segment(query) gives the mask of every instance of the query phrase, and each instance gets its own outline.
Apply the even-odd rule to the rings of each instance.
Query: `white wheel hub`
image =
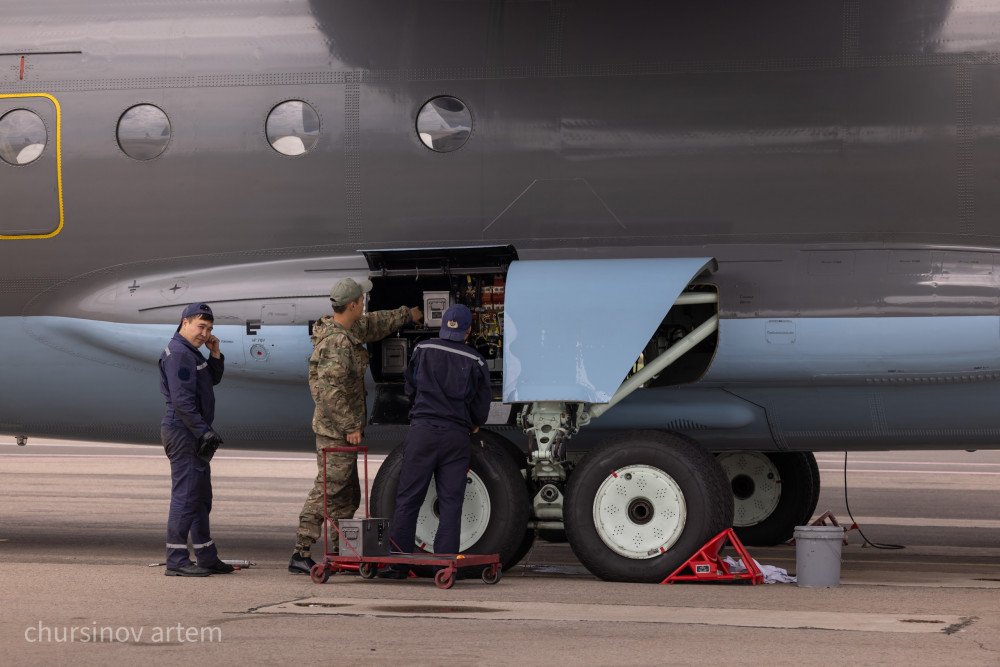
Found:
[[[632,465],[617,470],[602,483],[595,494],[593,509],[594,524],[599,537],[614,552],[627,558],[638,559],[652,558],[668,550],[681,537],[686,521],[686,505],[682,490],[672,477],[660,469],[644,465]]]
[[[717,459],[728,477],[732,486],[734,498],[734,526],[740,527],[756,525],[769,518],[778,505],[781,495],[781,477],[773,462],[764,454],[757,452],[732,452],[719,455]]]
[[[490,499],[485,485],[480,477],[471,470],[466,473],[467,484],[463,504],[460,543],[460,552],[468,549],[480,540],[488,527],[491,513]],[[416,548],[431,552],[439,523],[437,510],[437,496],[434,476],[432,476],[425,499],[417,518],[415,541]]]

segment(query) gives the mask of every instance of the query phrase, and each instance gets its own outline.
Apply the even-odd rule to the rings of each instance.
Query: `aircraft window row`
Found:
[[[432,99],[423,105],[418,114],[416,124],[418,136],[425,146],[437,152],[450,152],[461,148],[471,136],[472,126],[471,112],[461,100],[450,96],[441,96]]]
[[[318,141],[320,125],[318,113],[308,103],[298,100],[291,100],[279,104],[270,111],[266,121],[266,135],[269,143],[279,153],[290,156],[296,156],[306,153],[314,148]]]
[[[38,115],[28,109],[14,109],[0,117],[0,159],[12,165],[26,165],[36,160],[42,153],[47,142],[47,132],[43,121]]]
[[[436,152],[450,152],[461,148],[471,136],[472,118],[469,108],[458,98],[441,95],[430,100],[421,107],[416,120],[417,133],[423,145]],[[320,128],[320,116],[309,103],[299,100],[287,100],[271,108],[265,123],[266,138],[273,149],[285,156],[305,155],[318,144]],[[127,109],[120,117],[117,126],[117,142],[122,151],[131,158],[142,161],[154,159],[163,153],[171,138],[171,123],[165,112],[153,104],[138,104]],[[14,109],[0,117],[0,159],[12,165],[27,165],[40,157],[47,143],[47,132],[43,121],[38,115],[28,109]]]
[[[158,107],[148,104],[140,104],[127,109],[119,119],[117,130],[118,143],[122,151],[136,160],[149,160],[157,157],[164,151],[171,137],[171,129],[169,120],[164,112]]]

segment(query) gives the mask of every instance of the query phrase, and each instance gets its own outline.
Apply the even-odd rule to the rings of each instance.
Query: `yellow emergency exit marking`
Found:
[[[56,98],[50,95],[42,93],[19,93],[17,94],[0,94],[0,99],[13,98],[27,98],[36,97],[45,98],[51,101],[55,108],[56,114],[56,141],[55,146],[57,165],[57,184],[59,215],[58,226],[51,232],[44,234],[7,235],[0,234],[0,239],[38,239],[55,237],[62,229],[64,222],[63,195],[61,155],[61,108]]]

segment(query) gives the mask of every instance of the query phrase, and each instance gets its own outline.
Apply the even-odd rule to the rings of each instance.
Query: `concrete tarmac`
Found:
[[[583,569],[567,545],[538,542],[523,562],[492,587],[478,580],[460,581],[450,590],[438,590],[430,580],[371,581],[340,573],[321,585],[286,571],[299,511],[316,471],[313,454],[221,451],[214,462],[213,534],[223,558],[254,560],[255,566],[230,574],[198,579],[163,577],[164,537],[169,491],[169,466],[158,447],[32,442],[25,448],[0,438],[0,588],[4,601],[0,638],[3,664],[163,664],[195,661],[215,665],[339,663],[412,665],[537,664],[629,665],[730,663],[759,664],[1000,664],[1000,452],[897,452],[848,455],[848,502],[861,528],[871,542],[906,546],[897,550],[864,547],[859,531],[851,531],[843,555],[840,587],[804,588],[791,584],[681,584],[666,586],[600,582]],[[824,481],[818,512],[828,509],[846,525],[843,454],[817,454]],[[795,546],[749,549],[758,562],[795,571]]]

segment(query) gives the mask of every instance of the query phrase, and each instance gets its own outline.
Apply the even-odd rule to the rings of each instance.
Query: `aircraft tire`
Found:
[[[487,554],[498,553],[504,569],[513,566],[524,554],[519,554],[527,529],[529,498],[519,470],[507,452],[484,440],[483,444],[473,446],[468,489],[466,493],[466,509],[463,513],[463,533],[466,532],[467,515],[478,513],[481,524],[473,535],[475,541],[460,551],[464,553]],[[403,457],[403,445],[399,445],[387,456],[374,480],[371,495],[371,512],[373,516],[391,518],[395,508],[396,494]],[[430,509],[436,501],[436,492],[433,483],[428,489],[428,493],[418,526],[418,542],[421,530],[429,531],[422,541],[431,542],[430,534],[436,531],[437,517]],[[431,567],[412,567],[419,576],[432,576]],[[472,568],[462,568],[462,576],[480,576],[480,571],[471,572]],[[476,498],[480,494],[485,494],[486,498]],[[470,499],[475,503],[470,511]]]
[[[809,467],[812,484],[812,493],[808,503],[805,507],[801,519],[797,525],[808,525],[817,507],[821,489],[821,477],[817,462],[812,452],[803,452],[799,454],[805,458]]]
[[[523,451],[509,439],[491,430],[482,427],[479,432],[470,437],[474,440],[479,438],[507,452],[517,467],[521,470],[527,469],[528,455]]]
[[[732,495],[727,478],[715,458],[695,442],[679,434],[656,431],[634,431],[613,436],[588,452],[571,475],[567,489],[564,518],[568,540],[575,554],[589,571],[604,580],[657,583],[669,576],[710,540],[732,524],[733,510]]]
[[[730,452],[717,456],[729,479],[731,492],[734,497],[734,531],[742,543],[748,546],[774,546],[792,538],[795,525],[801,525],[810,518],[818,498],[818,467],[814,477],[809,461],[815,465],[815,459],[811,453],[793,452]]]
[[[476,435],[507,452],[522,473],[522,477],[525,481],[525,488],[529,498],[528,502],[530,507],[531,493],[528,484],[527,477],[524,473],[527,469],[528,459],[526,454],[509,439],[489,429],[481,429]],[[506,570],[516,565],[526,556],[533,546],[536,537],[535,530],[526,530],[521,542],[502,568]]]

